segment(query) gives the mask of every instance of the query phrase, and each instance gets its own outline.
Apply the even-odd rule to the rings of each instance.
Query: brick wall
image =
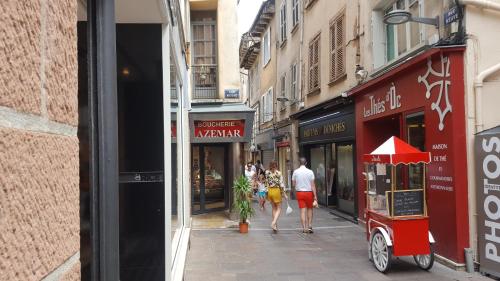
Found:
[[[77,49],[76,26],[77,0],[33,0],[29,1],[1,0],[0,5],[0,89],[0,271],[0,280],[40,280],[60,270],[63,280],[80,280],[80,265],[77,258],[69,259],[79,255],[79,165],[77,129],[78,117],[77,86]]]

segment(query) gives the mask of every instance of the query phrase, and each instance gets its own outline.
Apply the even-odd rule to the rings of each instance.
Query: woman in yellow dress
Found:
[[[265,175],[265,179],[266,185],[268,189],[268,200],[270,201],[272,208],[272,220],[271,227],[274,232],[278,232],[277,222],[281,212],[282,195],[287,198],[286,194],[284,191],[284,185],[283,178],[281,172],[277,168],[277,163],[274,159],[269,166],[269,170],[266,170]]]

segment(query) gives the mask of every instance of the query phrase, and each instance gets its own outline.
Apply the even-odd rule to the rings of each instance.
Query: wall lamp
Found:
[[[295,99],[290,99],[287,97],[283,96],[280,96],[276,97],[276,100],[282,102],[288,102],[293,103],[298,101]]]
[[[429,18],[413,17],[411,13],[407,11],[403,10],[394,10],[384,15],[383,22],[386,24],[394,25],[401,24],[408,22],[416,22],[424,24],[433,25],[437,28],[439,28],[439,15],[434,18]]]

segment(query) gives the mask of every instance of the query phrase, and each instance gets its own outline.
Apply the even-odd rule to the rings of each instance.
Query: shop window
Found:
[[[287,26],[286,7],[286,1],[283,1],[280,10],[280,43],[282,44],[286,41],[287,37]]]
[[[312,93],[320,89],[320,66],[319,61],[320,53],[319,55],[320,47],[320,34],[316,35],[311,41],[309,45],[309,93]]]
[[[417,148],[422,151],[426,151],[425,142],[425,133],[424,112],[408,115],[406,118],[406,128],[407,140],[409,144]],[[410,164],[407,168],[408,177],[407,184],[408,188],[413,189],[418,189],[423,188],[423,181],[422,183],[424,164]]]
[[[330,23],[330,83],[334,82],[346,75],[345,66],[345,13],[343,10],[339,15],[334,18]]]

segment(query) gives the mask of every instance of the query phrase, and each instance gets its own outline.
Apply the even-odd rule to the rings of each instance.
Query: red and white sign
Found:
[[[195,133],[194,138],[240,138],[244,137],[245,120],[194,120]]]

